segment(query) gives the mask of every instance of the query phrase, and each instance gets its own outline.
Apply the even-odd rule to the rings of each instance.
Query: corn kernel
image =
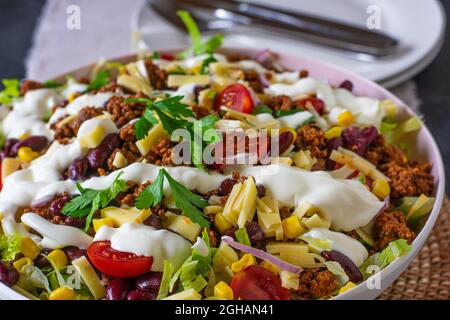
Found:
[[[34,151],[29,147],[20,147],[18,151],[18,158],[24,162],[28,163],[35,159],[35,158],[39,156],[39,153]]]
[[[215,285],[214,290],[214,296],[217,297],[222,298],[226,300],[233,300],[234,295],[233,292],[232,288],[226,283],[223,281],[221,281]]]
[[[68,260],[66,255],[62,250],[56,249],[55,248],[48,256],[49,260],[53,263],[56,268],[60,269],[67,265],[68,264]]]
[[[300,223],[299,218],[295,215],[291,215],[291,216],[282,220],[282,225],[284,234],[288,239],[292,239],[295,238],[300,235],[303,230],[304,232],[304,229]]]
[[[237,273],[245,268],[256,264],[256,260],[254,256],[250,254],[244,254],[241,259],[235,262],[231,265],[231,269],[233,273]]]
[[[232,227],[232,224],[226,219],[222,213],[217,213],[214,218],[214,223],[218,230],[222,233],[224,233],[224,232]]]
[[[19,140],[22,140],[28,137],[29,137],[29,133],[28,132],[24,132],[24,133],[20,135]]]
[[[382,200],[389,196],[390,192],[390,187],[388,182],[384,180],[381,179],[377,179],[373,182],[372,187],[372,193],[376,195],[378,198]]]
[[[324,137],[328,140],[332,140],[330,139],[336,138],[341,136],[343,130],[342,127],[337,126],[330,129],[326,132],[325,131]]]
[[[102,218],[100,219],[93,219],[93,226],[96,233],[102,226],[114,227],[114,220],[111,218]]]
[[[13,263],[14,268],[20,273],[25,267],[29,265],[33,265],[33,261],[29,258],[28,257],[24,257],[17,260]]]
[[[31,238],[27,237],[21,239],[20,250],[21,252],[24,256],[33,260],[39,255],[40,251],[41,251],[39,247]]]
[[[338,124],[343,127],[347,127],[353,124],[355,121],[356,120],[353,114],[349,111],[345,111],[341,113],[340,113],[338,117]]]
[[[80,94],[78,92],[75,92],[71,93],[68,97],[68,102],[70,103],[74,101],[76,97],[77,98]]]
[[[357,284],[352,283],[354,282],[349,281],[346,285],[340,288],[339,293],[340,294],[341,294],[357,286],[355,285]]]
[[[49,298],[49,300],[71,300],[75,298],[75,293],[73,289],[67,286],[63,286],[63,287],[56,289],[50,293]]]
[[[279,273],[280,269],[275,265],[265,260],[260,263],[260,266],[270,271],[276,275]]]

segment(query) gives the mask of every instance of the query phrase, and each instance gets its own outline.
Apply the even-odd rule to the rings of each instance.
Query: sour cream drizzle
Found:
[[[111,228],[105,225],[99,229],[95,236],[94,241],[110,241],[113,249],[125,252],[129,252],[141,256],[153,257],[152,271],[162,272],[164,260],[170,261],[176,271],[188,257],[190,253],[191,244],[186,240],[180,236],[174,233],[164,229],[159,230],[147,225],[132,223],[127,223],[118,228]]]
[[[327,229],[323,228],[313,228],[302,236],[323,240],[328,240],[332,242],[332,250],[335,250],[343,254],[349,258],[358,267],[366,260],[368,256],[368,252],[364,246],[358,241],[342,233],[338,232],[331,231]]]

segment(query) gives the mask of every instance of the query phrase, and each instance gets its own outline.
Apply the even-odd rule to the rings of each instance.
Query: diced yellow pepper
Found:
[[[232,227],[232,224],[224,217],[222,213],[217,213],[214,218],[214,223],[218,230],[222,233],[224,233],[224,232]]]
[[[93,226],[96,233],[102,226],[114,227],[114,220],[111,218],[102,218],[100,219],[93,219]]]
[[[338,115],[338,124],[343,127],[347,127],[353,124],[355,121],[356,120],[354,115],[349,111],[344,111]]]
[[[231,269],[234,274],[235,272],[235,274],[246,268],[252,265],[256,265],[256,260],[254,256],[250,254],[244,254],[241,259],[235,262],[231,265]]]
[[[303,226],[301,225],[300,220],[296,215],[291,215],[291,216],[282,220],[283,231],[286,238],[291,239],[295,238],[301,234],[304,230]]]
[[[30,134],[28,132],[24,132],[24,133],[20,135],[19,139],[22,140],[28,137],[29,137]]]
[[[75,298],[75,291],[71,288],[67,286],[63,286],[63,287],[56,289],[50,293],[49,298],[49,300],[71,300]]]
[[[221,281],[215,285],[214,290],[214,296],[217,297],[222,298],[226,300],[233,300],[234,295],[233,292],[232,288],[226,283],[223,281]]]
[[[357,286],[355,285],[357,284],[352,283],[354,282],[349,281],[346,285],[340,288],[339,293],[340,294],[341,294]]]
[[[373,182],[372,187],[372,193],[376,195],[378,198],[382,200],[389,196],[391,189],[390,191],[390,186],[388,182],[384,180],[380,179],[377,179]]]
[[[48,254],[48,259],[53,263],[56,268],[60,269],[64,267],[68,264],[68,259],[66,255],[63,251],[59,249],[56,249],[54,250]]]
[[[279,273],[280,269],[275,265],[265,260],[260,263],[260,266],[270,271],[276,275]]]
[[[40,251],[41,251],[39,246],[30,238],[26,237],[21,239],[20,250],[23,255],[33,260],[39,255]]]
[[[33,260],[27,257],[22,257],[14,262],[13,265],[14,267],[19,273],[22,272],[23,268],[29,265],[33,265]]]
[[[325,131],[324,137],[328,140],[332,140],[330,139],[336,138],[341,136],[343,130],[342,127],[337,126],[330,129],[326,132]]]
[[[28,163],[30,162],[39,156],[39,153],[34,151],[29,147],[20,147],[18,151],[18,158],[24,162]]]

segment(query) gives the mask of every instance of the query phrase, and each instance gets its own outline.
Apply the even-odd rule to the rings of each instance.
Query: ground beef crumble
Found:
[[[430,196],[434,189],[434,180],[431,172],[432,166],[430,162],[420,163],[408,161],[404,151],[395,146],[387,145],[383,137],[380,134],[377,139],[369,148],[366,155],[367,159],[378,167],[378,169],[391,179],[390,183],[391,189],[391,197],[395,199],[407,196],[418,196],[422,194]]]
[[[244,80],[248,82],[249,86],[257,93],[263,93],[264,91],[264,86],[262,83],[258,72],[252,69],[248,69],[250,70],[244,70]]]
[[[51,129],[54,130],[54,135],[56,140],[61,143],[67,143],[69,139],[76,136],[81,125],[85,121],[95,117],[101,115],[104,110],[101,108],[97,108],[88,106],[80,110],[80,111],[77,117],[61,126],[57,124],[65,118],[60,119],[55,123],[51,125]]]
[[[150,59],[146,59],[145,61],[145,65],[149,79],[150,82],[153,88],[159,90],[167,89],[167,79],[168,75],[166,71],[162,69],[161,69],[156,65],[152,63],[154,62]]]
[[[20,83],[19,92],[20,96],[24,96],[28,91],[33,90],[39,89],[44,87],[45,86],[41,83],[36,81],[28,80],[24,80]]]
[[[106,110],[112,115],[112,119],[118,127],[121,127],[128,123],[132,120],[141,117],[144,112],[146,108],[145,104],[137,102],[129,102],[125,103],[125,97],[121,96],[112,96],[108,101],[106,105]],[[139,93],[129,98],[144,98],[146,97],[143,93]]]
[[[379,251],[383,250],[390,242],[399,239],[405,239],[409,244],[413,241],[416,235],[413,231],[408,228],[406,219],[404,214],[400,211],[392,211],[390,212],[384,212],[377,216],[374,222],[374,229],[375,249]]]
[[[312,157],[316,158],[317,162],[313,167],[311,171],[324,170],[327,156],[327,152],[326,143],[324,136],[324,132],[319,128],[312,125],[307,124],[302,126],[297,129],[297,137],[295,142],[295,146],[300,150],[309,150]]]
[[[288,96],[282,95],[278,95],[280,96],[274,96],[269,98],[266,102],[266,103],[271,109],[276,110],[274,111],[281,110],[286,111],[291,109],[293,105],[292,101]]]
[[[338,287],[338,282],[330,271],[318,268],[308,268],[303,270],[300,274],[300,281],[298,290],[293,294],[302,299],[316,299],[328,296],[332,294]]]

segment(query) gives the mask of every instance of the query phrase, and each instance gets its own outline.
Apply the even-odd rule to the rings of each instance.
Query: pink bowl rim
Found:
[[[432,164],[437,186],[435,193],[436,201],[425,225],[412,243],[413,249],[409,254],[396,260],[378,273],[377,274],[383,279],[388,277],[388,275],[399,269],[404,270],[419,252],[425,243],[439,215],[444,200],[445,192],[445,171],[441,155],[436,142],[426,124],[424,124],[418,137],[426,143],[429,156],[428,159]],[[410,115],[418,115],[399,98],[389,91],[378,84],[362,76],[338,66],[328,63],[309,58],[305,58],[298,54],[294,55],[286,54],[273,51],[278,54],[282,65],[297,64],[301,64],[303,69],[316,73],[317,72],[324,73],[331,84],[338,85],[338,81],[351,80],[355,86],[356,94],[363,94],[367,91],[376,93],[378,99],[391,99],[403,110]],[[354,288],[331,299],[358,299],[358,295],[369,289],[365,287],[367,280]],[[0,284],[0,292],[9,299],[24,300],[30,299],[1,283]],[[225,47],[218,52],[236,52],[250,55],[254,55],[261,50],[251,49],[246,49],[231,47]],[[52,80],[60,80],[64,79],[66,75],[85,73],[96,64],[90,64],[65,73]],[[109,59],[107,61],[131,61],[136,58],[137,54],[131,54],[115,58]],[[156,51],[163,53],[171,53],[180,52],[183,48],[179,49],[160,49]],[[397,279],[395,278],[388,282],[392,282]],[[380,290],[377,295],[382,294]]]

